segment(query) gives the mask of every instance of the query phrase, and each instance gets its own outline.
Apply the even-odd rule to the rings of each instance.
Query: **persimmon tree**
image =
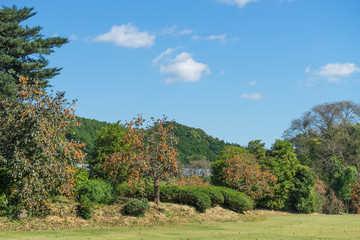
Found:
[[[126,173],[126,178],[129,183],[140,183],[146,176],[150,176],[154,185],[154,200],[156,204],[160,204],[160,190],[159,185],[161,179],[165,180],[174,175],[177,171],[177,167],[176,156],[178,151],[173,147],[177,140],[172,131],[172,124],[167,122],[165,116],[161,119],[157,119],[151,118],[151,124],[144,126],[145,120],[140,114],[138,117],[129,122],[125,123],[126,131],[125,135],[123,139],[124,143],[124,151],[114,154],[110,157],[106,158],[104,166],[104,171],[116,178],[120,182]]]
[[[226,160],[226,166],[224,170],[224,178],[227,185],[244,193],[251,197],[255,201],[256,201],[267,196],[272,196],[274,193],[274,185],[276,184],[277,180],[276,176],[266,170],[262,170],[257,160],[248,154],[244,153],[243,154],[235,156]]]
[[[360,214],[360,181],[355,182],[357,183],[351,185],[351,188],[352,190],[350,194],[351,197],[350,198],[351,206],[353,210],[354,211],[358,214]]]
[[[53,194],[65,195],[69,196],[73,194],[73,190],[75,186],[75,180],[76,164],[84,157],[81,149],[83,145],[76,142],[69,142],[65,137],[69,124],[76,124],[72,107],[76,102],[68,103],[64,97],[64,93],[58,93],[53,96],[42,91],[42,87],[35,83],[29,86],[26,78],[20,76],[19,83],[19,88],[15,100],[4,99],[0,103],[0,175],[2,176],[0,180],[0,193],[5,193],[6,197],[10,199],[13,204],[26,209],[33,213],[37,213],[49,203],[49,197]]]

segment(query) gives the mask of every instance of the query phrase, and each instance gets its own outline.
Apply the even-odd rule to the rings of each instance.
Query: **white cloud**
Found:
[[[223,3],[231,5],[236,5],[241,8],[245,7],[245,5],[251,2],[255,2],[259,0],[218,0],[219,3]]]
[[[211,35],[205,38],[208,40],[218,40],[223,43],[227,42],[226,41],[226,34],[221,34],[223,35]]]
[[[320,68],[320,69],[316,74],[323,77],[327,77],[328,81],[335,82],[341,80],[341,78],[346,77],[356,72],[360,72],[360,69],[353,63],[342,63],[344,64],[338,63],[330,63],[326,65]]]
[[[175,49],[168,49],[157,57],[153,60],[153,64],[157,65],[161,60],[160,69],[160,73],[168,75],[168,77],[166,80],[167,83],[171,83],[179,81],[190,82],[195,82],[199,81],[202,76],[210,73],[210,70],[207,64],[197,62],[192,58],[191,54],[186,52],[182,52],[173,58],[162,59],[167,55],[171,54]]]
[[[154,66],[157,65],[160,60],[166,56],[169,55],[177,49],[173,48],[168,48],[167,50],[163,52],[152,61],[152,63]]]
[[[239,97],[246,99],[253,100],[253,101],[257,100],[261,100],[263,98],[261,94],[260,93],[256,93],[248,94],[245,93],[243,94]]]
[[[70,38],[71,41],[77,41],[77,39],[78,39],[76,35],[72,34],[71,34],[69,38]]]
[[[206,40],[221,41],[219,42],[223,44],[230,41],[237,41],[241,39],[239,38],[233,38],[229,39],[227,38],[227,34],[223,34],[221,35],[210,35],[206,37],[202,37],[198,35],[194,35],[192,36],[192,40]]]
[[[315,86],[315,83],[322,79],[326,79],[329,82],[337,82],[341,80],[345,77],[347,77],[357,72],[360,72],[360,68],[355,65],[357,64],[351,63],[329,63],[321,67],[317,70],[311,71],[310,66],[305,69],[306,74],[311,72],[311,74],[305,82],[305,86]]]
[[[193,31],[189,29],[184,29],[186,30],[182,30],[176,33],[175,32],[175,36],[187,35],[192,33]]]
[[[179,36],[191,34],[193,31],[190,29],[179,30],[175,29],[177,28],[175,24],[173,26],[166,28],[161,31],[161,35],[168,35]]]
[[[251,81],[247,84],[251,86],[256,85],[256,81]]]
[[[134,26],[130,23],[128,24],[124,24],[120,26],[113,26],[109,32],[101,35],[98,35],[94,40],[94,41],[105,42],[113,42],[118,46],[122,46],[131,48],[150,47],[154,44],[155,36],[156,35],[152,35],[147,32],[141,32]]]
[[[161,35],[166,35],[173,34],[175,31],[176,26],[175,24],[170,27],[168,27],[164,29],[161,31]]]

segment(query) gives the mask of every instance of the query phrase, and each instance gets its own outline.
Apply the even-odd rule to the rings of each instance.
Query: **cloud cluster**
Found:
[[[319,69],[312,72],[309,66],[305,70],[306,73],[311,73],[311,76],[307,79],[306,84],[308,86],[313,86],[315,82],[323,78],[324,78],[329,82],[337,82],[341,80],[345,77],[347,77],[357,72],[360,72],[360,68],[355,65],[357,64],[351,63],[329,63],[324,66],[320,67]]]
[[[178,81],[191,82],[195,82],[199,81],[202,76],[205,75],[210,74],[209,66],[203,63],[197,62],[193,59],[191,54],[186,52],[182,52],[174,57],[168,57],[176,50],[172,48],[169,48],[153,60],[153,65],[155,66],[160,65],[160,73],[167,75],[166,83],[173,83]]]
[[[155,39],[155,35],[152,35],[147,32],[141,32],[135,27],[131,23],[127,24],[123,24],[119,26],[113,26],[109,32],[98,36],[93,41],[106,42],[114,42],[118,46],[133,48],[150,47],[154,44]]]
[[[245,5],[251,2],[255,2],[259,0],[218,0],[219,3],[223,3],[231,5],[236,5],[240,8],[246,7],[245,6]]]

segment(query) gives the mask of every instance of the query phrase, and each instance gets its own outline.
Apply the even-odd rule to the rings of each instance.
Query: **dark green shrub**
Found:
[[[228,209],[239,213],[243,213],[244,211],[251,210],[254,208],[254,204],[252,200],[252,199],[245,194],[229,188],[223,187],[215,187],[223,194],[224,198],[224,200],[223,207]]]
[[[211,206],[213,207],[217,205],[222,205],[224,202],[224,197],[217,187],[209,186],[189,186],[188,188],[198,191],[200,191],[204,193],[210,197],[211,201]]]
[[[184,187],[186,188],[180,189],[180,193],[178,196],[177,203],[180,203],[192,206],[194,206],[198,212],[205,212],[205,210],[210,208],[211,206],[211,201],[210,197],[206,194],[200,191],[195,190],[188,188]]]
[[[140,199],[142,200],[136,199],[132,199],[127,202],[127,203],[123,208],[123,213],[127,215],[136,216],[142,216],[149,208],[150,210],[150,205],[147,199]]]
[[[107,204],[111,203],[115,200],[114,195],[114,191],[112,185],[106,182],[97,179],[93,180],[90,180],[84,183],[78,188],[77,193],[77,198],[80,203],[81,199],[85,197],[92,203],[96,204],[97,203],[102,203]]]
[[[79,201],[80,203],[77,207],[77,215],[82,218],[86,220],[91,218],[93,213],[93,203],[85,196],[81,196]]]

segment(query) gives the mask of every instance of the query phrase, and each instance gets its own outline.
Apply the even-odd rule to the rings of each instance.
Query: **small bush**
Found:
[[[223,207],[228,209],[239,213],[243,213],[244,211],[251,210],[254,208],[254,204],[252,200],[252,199],[245,194],[229,188],[223,187],[215,187],[223,194],[224,198],[224,200]]]
[[[114,195],[114,191],[112,185],[106,182],[96,179],[94,180],[90,180],[82,184],[78,189],[77,194],[77,198],[80,203],[82,198],[86,197],[90,202],[94,204],[101,203],[107,204],[111,203],[115,200]]]
[[[79,202],[81,203],[77,206],[77,215],[82,218],[86,220],[91,218],[93,213],[93,204],[86,196],[82,196]]]
[[[140,199],[142,200],[136,199],[132,199],[127,202],[127,203],[123,208],[123,213],[127,215],[136,216],[142,216],[150,207],[149,203],[147,199]]]

